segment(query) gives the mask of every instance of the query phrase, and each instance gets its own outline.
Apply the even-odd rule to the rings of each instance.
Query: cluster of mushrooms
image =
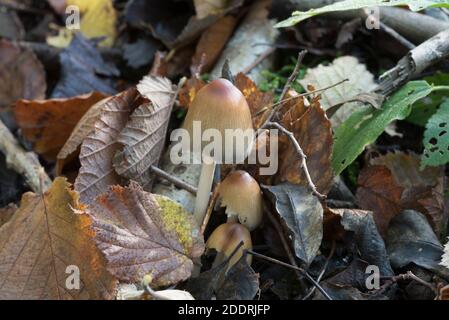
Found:
[[[259,184],[249,173],[241,170],[235,170],[226,176],[218,187],[218,199],[222,207],[226,207],[227,222],[218,226],[209,237],[206,243],[206,247],[218,251],[212,267],[222,264],[235,250],[242,241],[243,245],[237,250],[229,261],[227,269],[240,260],[245,249],[252,249],[252,244],[250,232],[257,228],[261,224],[263,212],[262,196]],[[190,137],[193,137],[193,123],[198,120],[201,124],[201,131],[212,128],[217,129],[225,138],[225,129],[253,130],[252,119],[250,109],[242,92],[226,79],[218,79],[209,83],[198,91],[188,110],[183,126],[189,133]],[[233,158],[236,164],[243,160],[248,156],[253,144],[254,135],[249,143],[242,148],[238,148],[234,141],[223,141],[221,158],[206,158],[203,154],[195,156],[201,156],[202,164],[194,212],[195,220],[201,225],[206,214],[213,182],[216,162],[228,160],[226,151],[233,150]],[[248,264],[251,264],[251,255],[247,255]],[[205,145],[203,141],[201,151]]]

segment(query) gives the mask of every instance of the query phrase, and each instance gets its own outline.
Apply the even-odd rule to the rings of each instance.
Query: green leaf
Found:
[[[444,100],[448,97],[447,92],[441,91],[434,91],[426,97],[420,100],[413,104],[411,114],[407,117],[407,121],[420,126],[425,127],[426,124],[431,116],[433,115]],[[449,83],[449,73],[437,73],[422,79],[433,85],[444,85]]]
[[[279,28],[292,26],[304,20],[314,16],[326,13],[341,11],[355,10],[365,8],[380,6],[408,6],[413,11],[418,11],[430,7],[442,7],[449,8],[447,0],[405,0],[345,0],[328,5],[320,8],[312,9],[304,12],[298,11],[293,12],[291,17],[276,24],[275,27]]]
[[[410,113],[412,104],[416,101],[426,96],[432,91],[432,87],[425,81],[411,81],[404,86],[386,101],[385,101],[380,110],[374,110],[370,107],[366,107],[352,114],[344,123],[339,126],[334,135],[334,149],[332,163],[336,175],[340,174],[364,149],[368,145],[375,141],[391,121],[405,119]]]
[[[421,161],[421,167],[428,166],[436,166],[446,164],[449,160],[449,100],[446,100],[439,108],[435,114],[431,116],[426,126],[423,140],[424,150]]]

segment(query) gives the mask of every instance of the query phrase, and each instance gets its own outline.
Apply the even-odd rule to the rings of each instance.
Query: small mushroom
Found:
[[[230,161],[235,158],[234,163],[242,162],[251,150],[254,138],[251,114],[249,107],[245,98],[241,91],[229,81],[225,79],[218,79],[209,83],[198,91],[189,108],[182,127],[187,130],[192,140],[195,130],[194,127],[196,121],[201,125],[201,134],[209,129],[216,129],[222,137],[226,137],[226,130],[242,130],[247,133],[249,129],[251,133],[248,144],[240,148],[233,139],[222,141],[222,148],[221,157],[215,155],[211,158],[202,154],[207,142],[202,141],[200,150],[193,150],[194,140],[190,144],[190,149],[194,156],[201,159],[202,165],[195,204],[194,215],[197,222],[201,224],[207,209],[214,173],[216,163],[220,161]]]
[[[217,227],[210,236],[206,243],[206,247],[209,249],[214,249],[217,251],[217,255],[213,264],[213,267],[217,266],[228,258],[243,240],[243,244],[233,256],[230,260],[228,266],[228,270],[242,257],[244,249],[252,250],[252,243],[250,233],[246,227],[241,224],[232,222],[228,222]],[[251,264],[252,258],[250,254],[246,257],[248,264]]]
[[[252,231],[258,227],[262,221],[263,213],[262,194],[258,183],[252,176],[245,171],[237,170],[227,175],[227,176],[220,185],[218,191],[221,202],[221,206],[226,207],[226,212],[228,216],[228,222],[239,220],[238,221]]]

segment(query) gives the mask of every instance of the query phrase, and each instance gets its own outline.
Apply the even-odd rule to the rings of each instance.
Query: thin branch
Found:
[[[25,181],[32,190],[37,193],[42,193],[46,191],[51,184],[51,180],[46,173],[44,169],[39,162],[38,158],[35,153],[24,150],[3,122],[0,119],[0,151],[4,153],[8,167],[25,177]]]
[[[311,178],[307,165],[306,161],[307,157],[296,139],[293,133],[284,128],[283,126],[278,123],[274,122],[269,122],[264,126],[275,128],[279,130],[287,136],[293,144],[296,151],[301,158],[301,162],[300,167],[303,171],[305,175],[308,185],[314,195],[318,197],[320,201],[324,201],[326,199],[326,195],[320,193],[317,189]]]
[[[191,185],[176,177],[171,175],[165,171],[151,164],[150,168],[153,173],[159,177],[164,179],[170,182],[174,185],[191,193],[195,196],[197,192],[197,188]]]
[[[246,74],[247,73],[248,73],[253,69],[260,63],[264,60],[275,51],[276,48],[271,46],[256,59],[253,63],[242,70],[242,73]]]
[[[215,204],[219,194],[219,191],[218,193],[220,183],[218,183],[215,187],[210,200],[209,205],[207,209],[206,214],[204,218],[200,229],[200,232],[203,236],[210,218],[213,210],[215,206]]]
[[[319,283],[324,275],[326,271],[330,261],[333,256],[335,252],[336,246],[336,242],[337,241],[333,240],[331,250],[328,256],[316,281]],[[314,292],[316,288],[317,287],[313,287],[310,291],[306,296],[304,296],[303,300],[307,300]]]
[[[325,290],[303,269],[287,263],[281,261],[253,251],[251,250],[246,249],[245,252],[250,254],[258,258],[266,260],[271,262],[291,269],[296,270],[303,274],[305,278],[306,278],[322,293],[325,298],[329,300],[333,300]]]
[[[288,91],[291,87],[292,83],[295,81],[300,70],[300,67],[305,56],[307,54],[307,50],[303,50],[298,53],[297,61],[293,71],[287,80],[287,81],[280,96],[279,100],[283,100],[285,98]]]
[[[381,279],[387,279],[391,282],[388,282],[385,287],[384,285],[384,290],[390,286],[394,283],[399,282],[397,281],[411,280],[415,281],[424,286],[428,288],[434,292],[436,296],[438,295],[438,291],[436,287],[430,283],[422,279],[417,276],[411,271],[407,271],[407,273],[389,277],[381,277]]]

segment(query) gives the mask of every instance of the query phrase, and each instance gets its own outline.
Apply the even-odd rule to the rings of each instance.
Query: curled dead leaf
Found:
[[[20,100],[16,102],[14,109],[14,115],[24,137],[33,144],[33,148],[37,153],[41,154],[50,159],[54,159],[69,137],[74,128],[89,108],[97,102],[105,97],[102,93],[96,92],[65,99],[31,100]]]

